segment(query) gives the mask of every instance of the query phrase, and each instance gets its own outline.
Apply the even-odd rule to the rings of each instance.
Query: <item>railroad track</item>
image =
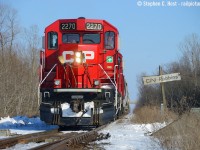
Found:
[[[19,143],[26,144],[30,142],[44,142],[46,141],[47,143],[33,148],[30,150],[47,150],[45,149],[52,150],[54,149],[59,150],[63,150],[67,148],[68,147],[74,147],[78,145],[85,144],[89,143],[89,142],[105,138],[107,138],[110,136],[109,133],[105,135],[106,134],[99,134],[98,131],[99,131],[105,127],[106,125],[100,127],[87,132],[83,132],[79,133],[78,132],[64,133],[58,131],[57,129],[49,131],[35,133],[31,134],[23,135],[18,136],[0,140],[0,149],[4,149],[10,147],[11,147]]]
[[[35,133],[23,135],[13,137],[5,139],[1,139],[0,142],[0,149],[2,149],[10,147],[15,145],[19,143],[28,143],[28,141],[31,142],[36,142],[36,141],[38,142],[43,140],[43,138],[44,140],[46,135],[46,137],[56,133],[58,133],[58,129],[55,129],[53,130],[42,132]]]

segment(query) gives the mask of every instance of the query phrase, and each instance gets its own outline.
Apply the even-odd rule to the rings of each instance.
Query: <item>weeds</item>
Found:
[[[153,137],[156,137],[155,142],[159,140],[159,144],[164,148],[162,149],[173,150],[196,150],[200,149],[200,128],[199,130],[200,122],[200,117],[198,113],[189,113],[189,112],[178,117],[178,116],[173,113],[169,111],[164,112],[162,115],[159,108],[154,106],[152,107],[148,106],[144,106],[144,107],[134,110],[134,117],[132,118],[132,122],[137,123],[141,123],[148,124],[146,123],[165,122],[172,122],[172,123],[160,130],[154,133],[153,132]],[[155,131],[158,129],[152,129]],[[157,128],[156,125],[155,128]]]
[[[169,122],[176,119],[178,117],[175,114],[169,111],[165,111],[165,113],[162,113],[160,108],[156,106],[144,106],[140,108],[136,108],[133,113],[134,113],[134,117],[132,118],[132,122],[137,123],[142,123],[147,124],[147,123],[164,122]]]
[[[196,114],[192,113],[187,113],[189,114],[185,114],[179,119],[164,129],[153,135],[160,140],[160,144],[167,149],[172,149],[191,150],[196,150],[200,149],[200,131],[199,127],[200,123],[200,116]]]

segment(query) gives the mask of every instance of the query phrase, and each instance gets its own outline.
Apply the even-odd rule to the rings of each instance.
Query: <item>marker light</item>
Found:
[[[99,80],[94,80],[94,85],[97,86],[100,84]]]
[[[60,85],[60,80],[55,80],[54,83],[56,86]]]

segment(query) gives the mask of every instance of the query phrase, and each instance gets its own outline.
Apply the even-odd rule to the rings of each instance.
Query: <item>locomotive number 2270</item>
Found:
[[[86,23],[86,29],[89,30],[102,30],[103,26],[102,28],[102,24],[98,23],[88,23],[90,22]]]
[[[76,28],[76,23],[70,22],[68,23],[62,23],[60,26],[62,31],[63,30],[75,30]]]

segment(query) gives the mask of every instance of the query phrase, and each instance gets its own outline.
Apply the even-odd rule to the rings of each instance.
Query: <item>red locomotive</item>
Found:
[[[60,126],[67,126],[90,125],[98,126],[109,122],[117,118],[129,108],[127,84],[124,77],[123,70],[123,59],[122,55],[119,51],[119,34],[117,28],[104,20],[88,19],[81,17],[77,19],[60,19],[49,25],[45,30],[45,35],[43,39],[43,43],[45,50],[40,52],[40,80],[39,87],[41,103],[40,104],[40,115],[42,120],[49,124],[56,124]]]

